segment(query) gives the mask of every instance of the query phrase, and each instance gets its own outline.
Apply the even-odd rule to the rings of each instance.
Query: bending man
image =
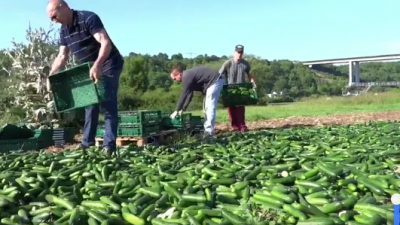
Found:
[[[178,101],[175,112],[171,116],[171,118],[175,118],[177,115],[186,110],[191,100],[193,95],[193,91],[198,91],[205,95],[204,111],[205,111],[204,135],[206,138],[211,137],[216,133],[214,128],[216,115],[216,111],[220,93],[224,84],[224,77],[220,75],[217,71],[207,67],[198,67],[187,70],[183,70],[182,68],[178,67],[174,67],[171,73],[171,78],[175,81],[182,82],[182,89],[181,94]]]
[[[104,149],[111,153],[116,150],[116,140],[118,123],[117,112],[117,95],[119,83],[119,78],[124,63],[123,58],[114,44],[109,37],[101,20],[95,12],[72,10],[64,0],[51,0],[48,4],[46,10],[51,20],[62,25],[60,32],[60,46],[59,53],[54,62],[50,71],[50,75],[55,73],[64,67],[70,52],[74,55],[78,64],[89,62],[93,62],[90,72],[90,77],[96,84],[100,77],[105,87],[107,100],[99,104],[104,111],[105,121]],[[83,139],[80,147],[84,149],[95,144],[95,138],[99,115],[99,105],[94,105],[85,108],[85,121]]]
[[[246,60],[242,59],[244,51],[244,46],[240,45],[236,45],[233,58],[225,61],[220,70],[219,73],[227,77],[227,84],[238,84],[247,82],[245,81],[246,75],[253,84],[254,88],[256,88],[254,77],[250,73],[251,69],[250,64]],[[228,107],[227,109],[232,128],[235,131],[239,131],[239,130],[243,132],[247,130],[247,127],[245,121],[245,106],[237,106],[235,107]]]

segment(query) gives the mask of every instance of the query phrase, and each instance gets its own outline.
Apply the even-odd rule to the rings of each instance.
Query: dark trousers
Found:
[[[98,82],[104,82],[107,99],[99,104],[90,106],[85,108],[85,119],[84,130],[83,134],[82,145],[86,147],[93,146],[95,145],[95,138],[99,119],[100,107],[104,113],[105,130],[103,140],[103,146],[109,150],[116,150],[116,142],[118,126],[118,107],[117,96],[119,84],[119,79],[121,71],[122,73],[123,62],[119,65],[112,68],[107,71],[104,71],[101,80]]]
[[[243,131],[247,129],[245,122],[245,107],[243,106],[239,106],[235,107],[227,107],[229,119],[231,123],[231,127],[235,130],[241,130]]]

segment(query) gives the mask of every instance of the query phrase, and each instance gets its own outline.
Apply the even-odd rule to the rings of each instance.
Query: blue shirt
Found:
[[[61,27],[60,34],[60,46],[67,46],[72,54],[76,57],[77,64],[96,61],[98,57],[101,44],[95,39],[93,35],[103,29],[105,30],[104,26],[99,16],[93,12],[87,11],[79,11],[73,10],[73,21],[70,26],[64,25]],[[108,57],[104,62],[103,67],[103,73],[119,65],[121,65],[121,61],[123,61],[123,57],[112,41],[111,42],[112,48]]]

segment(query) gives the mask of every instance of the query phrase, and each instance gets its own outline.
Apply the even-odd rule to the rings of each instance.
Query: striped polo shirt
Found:
[[[67,46],[72,54],[75,56],[77,64],[96,61],[98,57],[101,44],[94,38],[93,34],[97,33],[103,29],[105,30],[104,26],[101,20],[98,15],[92,12],[88,11],[81,11],[73,10],[73,23],[69,26],[63,25],[60,30],[60,46]],[[121,60],[123,63],[123,58],[116,47],[111,40],[112,49],[108,57],[105,61],[103,65],[103,73],[117,66],[121,65]]]
[[[242,59],[236,63],[233,58],[231,59],[226,60],[219,71],[219,73],[225,77],[227,81],[227,84],[233,84],[244,83],[246,82],[246,78],[250,72],[251,70],[250,64],[246,61],[247,60]]]

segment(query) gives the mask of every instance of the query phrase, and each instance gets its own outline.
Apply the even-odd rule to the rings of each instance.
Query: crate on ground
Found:
[[[204,127],[196,127],[192,129],[193,132],[198,133],[199,133],[204,131]]]
[[[118,128],[117,136],[120,137],[145,137],[159,134],[161,130],[160,125],[158,124],[150,126],[148,126],[141,124],[131,124],[129,125],[120,125]],[[99,137],[103,137],[104,133],[104,126],[99,126],[97,129],[96,136]]]
[[[200,116],[192,116],[191,119],[191,124],[193,129],[196,128],[203,128],[204,124],[204,118]]]
[[[118,113],[118,118],[119,124],[142,124],[151,125],[160,124],[162,119],[161,118],[161,111],[159,110],[140,110],[136,111],[122,111]]]
[[[11,152],[16,151],[20,151],[39,150],[38,141],[36,138],[29,138],[28,139],[24,139],[4,140],[0,140],[0,152],[3,153]]]
[[[176,117],[175,119],[171,119],[169,115],[165,114],[163,115],[162,120],[162,125],[163,129],[172,129],[176,128],[186,130],[186,129],[190,129],[192,127],[192,123],[191,118],[192,117],[191,113],[182,113],[182,115]]]
[[[56,143],[52,140],[38,140],[40,139],[37,140],[38,144],[38,148],[39,150],[42,149],[48,148],[48,147],[56,145],[54,144]]]
[[[53,75],[49,76],[50,85],[52,93],[54,98],[55,108],[58,113],[65,112],[99,103],[107,99],[102,78],[99,81],[97,85],[90,79],[89,74],[92,63],[85,63],[80,65],[60,72]]]
[[[34,132],[34,138],[36,138],[38,142],[38,149],[43,149],[54,145],[53,136],[53,129],[49,128],[50,129],[35,129]]]
[[[21,139],[25,139],[30,138],[34,136],[34,132],[25,125],[24,124],[20,125],[6,124],[0,128],[0,140],[6,140]]]
[[[171,121],[170,115],[169,114],[165,114],[165,113],[161,115],[162,119],[160,120],[162,120],[161,124],[162,130],[167,130],[173,128]]]
[[[258,95],[256,89],[253,88],[253,84],[251,83],[244,83],[240,84],[232,84],[224,85],[221,94],[222,101],[224,107],[237,106],[239,106],[256,105],[258,101]]]
[[[37,138],[39,140],[52,140],[53,134],[53,129],[47,128],[49,129],[35,129],[34,132],[34,138]]]
[[[74,128],[68,127],[64,127],[66,128],[54,128],[53,130],[52,141],[53,141],[55,146],[61,146],[67,143],[71,143],[74,142],[76,131]]]

